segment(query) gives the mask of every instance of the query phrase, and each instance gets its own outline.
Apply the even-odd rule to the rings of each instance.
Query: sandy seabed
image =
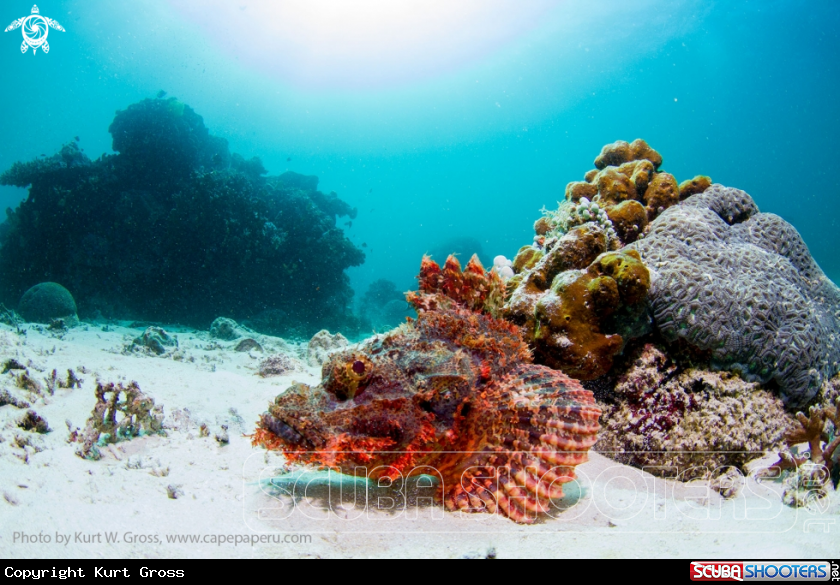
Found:
[[[704,482],[686,484],[658,478],[595,453],[578,470],[578,482],[567,485],[566,497],[551,515],[535,525],[519,525],[499,515],[450,513],[431,503],[431,490],[423,479],[410,479],[402,489],[379,487],[322,472],[286,466],[282,456],[252,448],[248,437],[268,403],[294,381],[317,385],[320,369],[306,364],[305,347],[267,336],[255,336],[265,350],[235,351],[236,343],[211,339],[206,332],[171,328],[180,346],[161,357],[128,349],[144,328],[86,324],[63,333],[28,324],[22,332],[0,324],[0,363],[12,358],[26,367],[32,379],[44,381],[54,369],[61,378],[71,368],[84,380],[80,387],[33,393],[15,387],[16,369],[0,376],[0,386],[25,399],[52,430],[43,435],[17,427],[27,410],[10,404],[0,407],[0,556],[9,558],[358,557],[649,557],[790,559],[839,557],[840,506],[835,492],[810,508],[790,508],[781,503],[782,483],[748,478],[736,497],[725,500]],[[89,461],[75,454],[80,444],[68,442],[71,428],[83,428],[96,401],[94,390],[97,382],[136,383],[165,410],[165,435],[148,435],[101,448],[102,459]],[[280,376],[260,377],[260,361],[279,352],[300,361],[296,370]],[[219,441],[225,425],[230,442]]]

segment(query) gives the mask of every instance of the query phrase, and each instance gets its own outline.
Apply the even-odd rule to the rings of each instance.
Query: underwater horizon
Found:
[[[581,178],[604,143],[643,138],[664,156],[663,168],[681,180],[700,174],[750,193],[762,211],[776,213],[794,225],[829,278],[840,280],[836,203],[840,180],[831,140],[840,130],[840,114],[834,102],[840,73],[836,58],[840,38],[828,25],[840,15],[837,3],[784,0],[761,2],[640,1],[587,3],[580,1],[489,2],[404,2],[400,10],[372,0],[338,10],[339,3],[204,2],[182,1],[141,3],[45,2],[38,7],[67,29],[50,35],[51,52],[20,55],[18,31],[4,33],[4,71],[10,81],[4,94],[0,170],[43,155],[50,157],[73,138],[91,159],[113,152],[108,128],[116,111],[163,91],[193,108],[212,134],[228,140],[232,152],[259,157],[271,176],[290,171],[319,177],[321,192],[334,191],[359,213],[337,224],[365,255],[364,264],[347,270],[357,303],[374,280],[390,279],[401,292],[414,288],[420,256],[458,246],[462,263],[477,251],[487,265],[499,253],[512,258],[529,237],[540,209],[561,202],[566,184]],[[0,187],[2,209],[16,207],[26,196],[25,188]],[[29,13],[29,4],[4,4],[7,21]]]

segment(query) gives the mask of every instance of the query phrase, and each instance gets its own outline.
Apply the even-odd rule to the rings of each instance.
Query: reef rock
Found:
[[[686,481],[697,478],[714,478],[730,466],[743,470],[746,463],[782,446],[785,432],[793,419],[787,414],[780,398],[753,382],[747,382],[736,375],[693,368],[682,368],[667,355],[662,347],[646,343],[625,360],[626,369],[618,373],[617,383],[603,398],[603,428],[595,450],[620,462],[644,468],[650,472]]]
[[[456,301],[439,293],[417,293],[410,296],[418,310],[418,319],[349,349],[332,354],[323,366],[323,381],[316,388],[298,384],[281,394],[262,417],[253,439],[254,444],[283,451],[288,460],[333,468],[348,474],[393,480],[423,474],[438,477],[438,498],[452,511],[499,513],[518,522],[529,523],[551,510],[551,499],[563,497],[562,484],[573,480],[575,466],[586,461],[588,448],[595,442],[600,412],[591,393],[560,372],[530,364],[529,350],[515,325],[466,308],[466,302],[477,302],[476,288],[465,286],[461,270],[461,289],[450,291],[462,300]],[[425,258],[426,277],[430,277],[431,260]]]
[[[210,330],[210,337],[226,341],[233,341],[242,337],[244,333],[236,321],[235,320],[223,317],[219,317],[212,322]]]
[[[69,291],[59,284],[52,282],[45,282],[34,286],[25,292],[18,305],[18,312],[25,321],[45,324],[49,324],[57,320],[62,320],[66,326],[74,326],[79,324],[76,304],[73,297]]]
[[[651,224],[647,235],[627,248],[636,250],[653,274],[649,303],[658,332],[669,342],[683,341],[698,349],[709,351],[712,368],[739,372],[746,380],[777,383],[787,407],[800,407],[813,399],[823,384],[840,371],[840,290],[821,272],[795,228],[776,215],[760,212],[751,197],[741,190],[715,185],[700,194],[691,196],[678,205],[668,209]]]
[[[326,330],[321,330],[310,339],[307,350],[307,361],[310,366],[317,367],[321,367],[328,358],[330,354],[348,346],[350,342],[341,333],[331,334]]]
[[[152,353],[156,355],[162,355],[171,349],[178,348],[178,341],[161,328],[152,326],[147,328],[142,335],[134,339],[130,347],[134,350],[144,350]]]

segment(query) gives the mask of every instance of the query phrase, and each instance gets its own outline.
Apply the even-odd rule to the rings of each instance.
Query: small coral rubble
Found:
[[[141,336],[132,341],[131,349],[136,349],[148,351],[156,355],[162,355],[171,350],[178,347],[178,340],[161,328],[152,326],[147,328]]]
[[[24,430],[44,434],[50,432],[49,426],[46,420],[44,419],[33,410],[28,410],[22,419],[18,423],[18,427]]]
[[[72,369],[68,369],[66,378],[62,380],[58,377],[58,373],[56,369],[53,369],[49,376],[45,379],[48,390],[51,395],[55,393],[56,389],[66,389],[81,388],[81,384],[83,383],[83,379],[77,377],[76,373]]]
[[[84,430],[77,439],[81,444],[76,453],[81,457],[91,459],[100,459],[99,447],[100,439],[110,444],[145,434],[161,433],[163,428],[163,406],[155,405],[154,400],[143,393],[136,382],[131,382],[127,387],[120,384],[109,383],[107,384],[97,383],[95,391],[97,401]]]
[[[268,377],[284,375],[291,372],[304,371],[303,364],[296,359],[291,357],[284,353],[279,353],[265,358],[260,364],[258,374],[262,377]]]
[[[244,352],[257,351],[263,352],[264,350],[262,346],[258,341],[254,339],[249,337],[241,340],[234,348],[234,351],[240,352]]]
[[[239,325],[234,320],[223,317],[219,317],[212,322],[210,330],[210,337],[227,341],[232,341],[240,338],[243,333]]]

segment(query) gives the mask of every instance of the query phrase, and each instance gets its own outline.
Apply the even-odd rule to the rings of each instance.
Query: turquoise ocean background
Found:
[[[319,176],[321,191],[333,191],[360,211],[345,232],[367,255],[364,265],[348,270],[358,298],[378,277],[393,280],[403,291],[413,287],[421,255],[456,237],[478,239],[486,256],[513,255],[533,238],[532,225],[543,206],[555,206],[568,182],[581,179],[604,144],[643,137],[664,156],[663,168],[681,181],[700,174],[751,193],[762,210],[780,214],[800,231],[819,264],[836,283],[840,278],[840,159],[838,155],[840,70],[840,4],[834,0],[640,0],[636,1],[526,0],[383,0],[219,1],[177,0],[170,1],[39,1],[40,14],[58,20],[67,32],[50,31],[50,54],[20,54],[20,30],[0,34],[0,61],[3,79],[0,95],[0,171],[43,154],[49,156],[76,136],[90,157],[112,152],[108,127],[117,111],[163,90],[193,107],[213,134],[227,138],[232,152],[259,157],[272,175],[288,170]],[[30,3],[8,0],[0,5],[2,27],[31,12]],[[0,187],[0,207],[14,207],[27,195],[24,189]]]

